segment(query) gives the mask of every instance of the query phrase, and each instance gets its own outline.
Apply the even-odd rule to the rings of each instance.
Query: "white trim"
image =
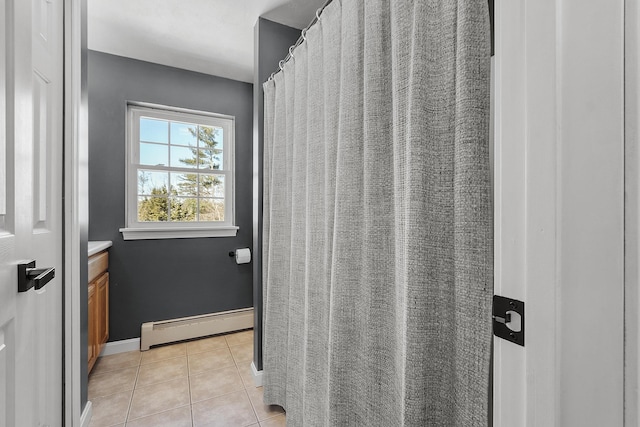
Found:
[[[236,226],[222,226],[214,228],[197,228],[193,227],[187,228],[123,228],[119,230],[123,235],[124,240],[166,239],[189,238],[220,237],[235,237],[239,228]]]
[[[229,120],[235,120],[235,116],[216,113],[200,110],[196,110],[179,107],[143,102],[132,101],[127,101],[127,105],[133,107],[140,107],[148,109],[164,111],[171,113],[175,112],[209,117],[222,119]]]
[[[99,357],[122,353],[133,351],[140,350],[140,338],[133,338],[131,339],[109,342],[106,343]]]
[[[640,370],[638,358],[640,354],[640,293],[638,287],[640,272],[639,258],[640,254],[640,198],[637,194],[640,190],[640,121],[638,117],[640,109],[640,91],[638,74],[640,70],[640,57],[637,52],[640,47],[640,5],[638,0],[625,0],[625,187],[626,191],[625,208],[625,373],[625,412],[624,426],[638,426],[640,421],[639,411],[640,407],[640,396],[638,389],[640,382]]]
[[[80,427],[89,427],[92,417],[92,403],[91,401],[87,401],[87,402],[80,418]]]
[[[494,340],[494,427],[518,426],[623,425],[623,339],[622,328],[623,298],[623,179],[622,91],[623,75],[622,0],[596,0],[584,3],[578,0],[496,0],[496,44],[495,261],[495,293],[526,301],[526,347],[520,347],[499,339]]]
[[[80,226],[81,204],[87,197],[81,197],[81,193],[86,192],[84,185],[81,167],[86,164],[87,146],[88,126],[86,110],[83,115],[82,88],[82,41],[83,1],[65,0],[64,5],[64,82],[65,101],[64,128],[64,171],[65,175],[64,190],[65,197],[64,204],[65,215],[64,256],[64,348],[64,383],[65,420],[67,426],[88,426],[91,416],[91,405],[89,401],[83,410],[81,403],[81,347],[80,330],[81,320],[80,289],[81,253],[80,249],[81,233]],[[84,171],[86,175],[86,165]]]
[[[254,382],[255,386],[259,387],[263,386],[263,370],[257,370],[257,369],[253,361],[251,363],[251,369]]]

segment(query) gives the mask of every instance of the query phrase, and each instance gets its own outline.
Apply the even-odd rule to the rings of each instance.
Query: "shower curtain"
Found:
[[[289,426],[487,426],[491,326],[492,270],[492,225],[488,141],[490,42],[487,0],[335,0],[327,6],[281,71],[264,84],[265,100],[263,288],[264,294],[264,402],[285,407]]]

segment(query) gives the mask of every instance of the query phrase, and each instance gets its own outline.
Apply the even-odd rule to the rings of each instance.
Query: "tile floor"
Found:
[[[131,427],[181,427],[185,426],[230,427],[272,427],[285,426],[285,413],[279,406],[267,406],[262,403],[262,389],[254,386],[250,366],[253,353],[253,330],[239,332],[154,348],[145,352],[136,351],[101,357],[97,362],[90,376],[88,391],[93,411],[90,427],[126,426]]]

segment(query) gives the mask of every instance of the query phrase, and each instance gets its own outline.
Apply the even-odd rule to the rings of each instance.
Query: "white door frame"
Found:
[[[640,227],[640,117],[640,89],[639,85],[640,59],[638,52],[640,48],[640,6],[637,0],[626,0],[625,5],[625,188],[626,192],[625,209],[625,426],[639,426],[640,418],[638,412],[640,405],[638,389],[640,382],[640,373],[638,357],[640,356],[640,293],[638,288],[640,277],[639,263]]]
[[[82,56],[86,51],[86,22],[86,1],[64,0],[65,18],[65,146],[64,151],[65,191],[65,226],[64,271],[65,293],[64,299],[65,357],[65,426],[87,426],[91,416],[90,402],[85,408],[81,408],[81,369],[80,310],[81,262],[81,224],[88,219],[83,217],[87,212],[86,206],[88,193],[86,172],[88,155],[87,156],[88,124],[86,97],[86,89],[82,84]]]
[[[496,0],[495,179],[495,293],[525,301],[525,348],[496,338],[494,358],[494,426],[574,426],[622,425],[623,403],[623,218],[624,152],[623,129],[624,0]]]

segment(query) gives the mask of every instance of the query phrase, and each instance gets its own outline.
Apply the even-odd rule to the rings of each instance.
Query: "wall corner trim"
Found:
[[[254,362],[252,360],[251,364],[251,368],[252,374],[254,381],[255,386],[260,388],[263,384],[263,370],[257,370]]]
[[[92,403],[91,401],[87,401],[87,402],[82,413],[80,420],[80,427],[89,427],[90,422],[92,417]]]

